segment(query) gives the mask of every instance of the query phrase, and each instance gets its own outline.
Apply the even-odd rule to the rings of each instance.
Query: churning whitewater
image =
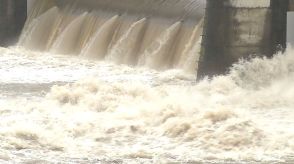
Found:
[[[127,163],[133,161],[149,162],[154,163],[200,161],[207,160],[282,161],[293,158],[294,141],[293,120],[293,104],[294,90],[291,84],[294,78],[293,70],[294,54],[292,50],[288,50],[285,54],[278,54],[272,59],[253,59],[249,61],[243,61],[233,67],[230,74],[216,77],[211,80],[204,80],[195,85],[194,75],[185,73],[180,70],[172,70],[159,72],[145,68],[134,68],[102,62],[92,62],[74,57],[54,56],[50,54],[43,54],[11,48],[12,49],[1,49],[1,100],[0,104],[1,122],[0,138],[1,144],[1,161],[33,161],[42,158],[43,162],[95,161],[112,161],[116,160]]]
[[[0,163],[97,163],[101,162],[120,163],[218,162],[222,161],[247,162],[292,162],[294,155],[294,111],[294,88],[292,84],[294,79],[294,51],[290,48],[284,53],[276,54],[272,59],[262,58],[254,58],[248,61],[243,60],[233,66],[227,75],[206,79],[196,83],[195,79],[202,29],[202,18],[195,21],[123,14],[113,12],[76,10],[74,6],[60,8],[53,6],[44,8],[45,1],[37,1],[27,22],[17,46],[6,48],[0,48],[0,127]]]

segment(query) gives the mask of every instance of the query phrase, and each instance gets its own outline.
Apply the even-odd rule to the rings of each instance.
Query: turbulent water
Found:
[[[294,87],[291,87],[294,76],[294,52],[290,50],[284,54],[278,54],[272,59],[252,59],[252,61],[244,61],[234,66],[230,74],[226,76],[219,76],[209,81],[205,80],[195,84],[194,75],[185,73],[180,70],[172,70],[160,72],[144,68],[135,68],[103,62],[83,60],[77,57],[71,57],[26,51],[22,49],[1,49],[0,84],[1,93],[0,110],[1,123],[0,136],[0,157],[1,163],[10,162],[71,162],[97,162],[101,161],[116,162],[148,162],[152,163],[179,162],[188,162],[208,160],[259,161],[284,161],[292,158],[294,149],[293,110]]]
[[[161,163],[180,162],[184,163],[255,162],[293,162],[294,154],[294,111],[294,88],[292,84],[294,79],[294,51],[290,48],[283,54],[277,54],[271,59],[257,58],[235,64],[227,75],[219,76],[196,83],[195,77],[202,24],[202,20],[190,21],[113,13],[107,13],[100,11],[70,11],[74,8],[60,9],[52,6],[47,9],[38,1],[24,29],[17,47],[0,48],[0,163]]]
[[[30,15],[24,28],[21,36],[18,45],[27,49],[44,52],[42,51],[73,56],[79,56],[95,60],[104,60],[118,64],[126,64],[134,66],[144,66],[158,70],[177,69],[182,69],[192,73],[196,70],[196,63],[198,57],[201,38],[202,24],[201,17],[204,13],[197,15],[201,18],[184,19],[184,16],[178,17],[154,16],[147,14],[122,13],[114,11],[96,10],[83,10],[75,7],[75,4],[70,4],[63,8],[59,8],[55,6],[51,6],[48,0],[37,2]],[[47,6],[48,10],[43,6]]]

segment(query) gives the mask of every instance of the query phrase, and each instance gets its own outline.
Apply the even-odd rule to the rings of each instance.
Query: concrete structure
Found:
[[[27,0],[27,13],[29,13],[29,12],[33,6],[33,4],[34,4],[36,0]]]
[[[173,17],[184,19],[198,19],[203,16],[206,0],[79,0],[74,2],[81,8],[96,9],[118,12],[119,13],[136,13],[148,15],[161,16],[169,18],[175,18]],[[59,7],[65,6],[66,4],[70,4],[74,0],[54,0]]]
[[[202,18],[204,12],[205,0],[143,0],[75,0],[75,4],[81,8],[87,8],[88,10],[95,9],[107,10],[107,11],[135,13],[144,14],[150,16],[154,15],[170,18],[197,20]],[[4,46],[12,42],[9,40],[15,40],[16,36],[18,36],[21,28],[23,27],[24,21],[26,17],[26,11],[31,9],[35,1],[40,1],[49,2],[53,3],[62,8],[69,4],[73,4],[73,0],[0,0],[1,9],[0,12],[0,23],[2,28],[0,30],[0,37],[1,41],[0,45]]]
[[[247,58],[251,55],[266,56],[271,57],[276,52],[286,48],[287,28],[287,13],[289,5],[289,0],[207,0],[207,4],[204,29],[201,54],[198,72],[198,79],[208,76],[210,77],[219,74],[223,74],[227,72],[230,66],[241,58]]]
[[[294,0],[290,0],[289,6],[289,10],[287,18],[288,19],[287,22],[287,41],[290,45],[291,44],[292,47],[294,47]]]
[[[27,1],[25,0],[0,0],[0,46],[5,46],[10,45],[16,42],[25,22],[27,14]]]
[[[287,11],[294,11],[294,0],[192,0],[101,0],[77,0],[77,5],[82,8],[99,8],[104,10],[123,11],[127,11],[131,13],[143,13],[147,15],[159,15],[163,17],[194,20],[195,18],[199,19],[202,14],[202,5],[207,4],[201,54],[198,72],[198,78],[200,79],[205,76],[211,76],[226,73],[232,64],[241,58],[246,58],[250,55],[264,55],[270,57],[277,51],[285,49],[286,45],[287,31]],[[5,46],[10,45],[16,41],[20,33],[26,18],[27,12],[35,0],[0,0],[0,46]],[[50,0],[59,6],[63,6],[73,0]]]

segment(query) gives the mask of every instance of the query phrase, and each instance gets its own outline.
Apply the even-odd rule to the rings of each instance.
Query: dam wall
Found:
[[[123,37],[131,40],[131,36],[141,41],[140,36],[146,39],[136,44],[134,52],[140,53],[148,56],[151,50],[163,56],[168,56],[173,61],[168,64],[172,68],[178,68],[178,65],[188,65],[180,61],[186,54],[197,53],[192,61],[198,71],[197,75],[199,79],[205,76],[212,76],[226,73],[231,65],[241,58],[248,58],[252,56],[264,56],[271,57],[273,54],[286,48],[287,36],[287,12],[294,10],[294,0],[174,0],[79,0],[75,1],[71,0],[0,0],[0,46],[5,46],[10,45],[16,42],[24,25],[25,19],[38,21],[44,23],[33,26],[35,30],[24,29],[30,31],[31,37],[25,36],[25,34],[18,44],[36,50],[48,51],[53,49],[59,53],[65,53],[57,47],[66,44],[57,36],[64,34],[65,38],[72,36],[79,36],[79,30],[72,32],[70,31],[74,29],[81,29],[86,34],[77,39],[77,43],[71,43],[68,47],[66,53],[70,53],[83,54],[94,34],[98,33],[97,29],[102,28],[104,23],[103,19],[111,21],[111,17],[117,16],[119,25],[112,25],[116,32],[114,36],[109,34],[109,42],[102,52],[106,53],[106,48],[116,48],[121,46],[117,45]],[[201,45],[201,54],[198,67],[198,51],[196,46],[202,33],[202,25],[198,25],[202,18],[205,11],[203,38]],[[163,37],[165,31],[168,38],[164,46],[158,48],[158,52],[152,49],[156,49],[161,36],[159,34]],[[41,8],[33,8],[34,1],[39,3]],[[28,17],[26,13],[32,10],[35,10],[34,14]],[[96,25],[89,25],[77,22],[88,22]],[[93,18],[96,22],[101,19],[101,24],[91,21]],[[58,6],[56,9],[48,10],[54,6]],[[177,27],[173,29],[173,23]],[[75,25],[73,20],[77,20]],[[159,32],[154,32],[155,28]],[[204,6],[207,4],[206,11]],[[72,9],[76,10],[72,13]],[[47,29],[51,29],[48,33]],[[79,45],[77,49],[75,45]],[[51,25],[49,20],[52,20]],[[132,32],[136,34],[129,34]],[[43,2],[46,6],[42,5]]]
[[[7,46],[17,42],[18,38],[20,34],[26,19],[27,13],[27,1],[25,0],[0,0],[0,46]]]
[[[204,31],[198,73],[198,79],[208,76],[211,77],[220,74],[224,74],[228,72],[233,63],[237,62],[239,59],[243,58],[247,59],[253,56],[264,56],[271,57],[273,54],[286,48],[287,28],[287,15],[289,0],[216,0],[207,0],[207,4],[204,23]]]
[[[27,0],[27,11],[28,15],[29,13],[33,7],[34,4],[36,0]]]
[[[204,7],[206,3],[206,0],[80,0],[75,2],[79,8],[86,8],[87,10],[91,9],[93,10],[97,9],[101,9],[107,11],[122,13],[137,14],[142,14],[150,16],[160,16],[172,18],[177,17],[175,18],[184,19],[190,18],[193,19],[198,19],[202,17],[204,11]],[[72,0],[55,0],[58,6],[65,6],[68,4],[72,3]]]

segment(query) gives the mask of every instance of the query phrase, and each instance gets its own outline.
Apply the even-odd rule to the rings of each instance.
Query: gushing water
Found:
[[[86,55],[84,56],[89,57],[100,59],[104,59],[104,58],[107,53],[109,44],[110,44],[111,40],[112,37],[115,30],[115,28],[118,23],[118,15],[117,15],[115,16],[114,16],[103,24],[101,27],[97,32],[92,38],[85,49],[83,50],[82,51],[82,55]]]
[[[140,64],[149,66],[152,68],[158,68],[163,67],[167,65],[170,59],[170,53],[172,53],[172,47],[178,33],[181,26],[181,22],[176,22],[158,37],[145,51],[141,57],[140,62]]]
[[[59,9],[54,7],[39,16],[35,14],[35,19],[29,19],[23,33],[18,45],[31,49],[42,51],[50,50],[52,53],[78,55],[91,59],[105,60],[120,64],[130,64],[136,66],[146,66],[155,69],[168,69],[173,68],[186,69],[188,68],[183,60],[187,59],[184,54],[192,49],[191,42],[195,43],[201,40],[199,32],[203,28],[196,17],[195,20],[179,21],[176,19],[170,19],[153,17],[130,15],[131,14],[120,15],[110,12],[100,11],[92,12],[76,10],[75,7],[68,6],[68,7]],[[40,4],[36,4],[35,8],[40,8]],[[182,62],[178,63],[179,58]]]
[[[142,32],[145,28],[146,24],[146,18],[144,18],[132,24],[128,31],[122,36],[110,51],[108,58],[109,60],[114,61],[118,64],[130,64],[132,65],[137,63],[137,57],[138,51],[140,47],[140,44],[137,44],[141,41],[142,37]]]
[[[54,25],[56,24],[56,17],[60,16],[59,15],[58,7],[54,7],[48,10],[48,11],[32,21],[28,26],[29,26],[28,30],[23,29],[25,30],[24,31],[20,38],[19,43],[20,45],[24,46],[29,49],[34,50],[46,50],[47,46],[47,42],[51,36],[52,32],[51,29],[55,29]]]
[[[0,48],[0,119],[0,163],[22,162],[39,163],[97,163],[101,162],[116,163],[130,163],[209,162],[217,162],[224,160],[240,162],[244,161],[273,162],[293,161],[294,143],[293,119],[294,115],[294,88],[292,84],[294,77],[294,51],[290,48],[283,54],[277,54],[272,59],[262,58],[255,58],[248,61],[241,61],[233,66],[229,74],[196,83],[194,73],[197,67],[203,20],[181,20],[177,18],[153,17],[149,15],[136,15],[106,11],[91,11],[77,10],[73,5],[63,8],[49,7],[38,1],[23,31],[18,47]]]
[[[77,45],[76,45],[81,33],[81,29],[84,22],[85,18],[87,15],[87,13],[83,13],[83,14],[79,16],[70,23],[64,30],[61,34],[56,40],[52,47],[51,51],[54,53],[68,54],[72,54],[75,53],[75,49]]]

